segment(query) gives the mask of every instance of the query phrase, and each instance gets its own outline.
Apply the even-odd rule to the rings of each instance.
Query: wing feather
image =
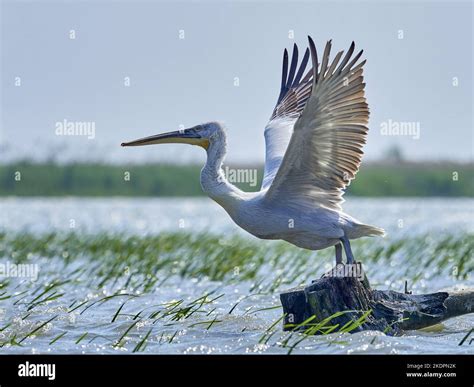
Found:
[[[292,114],[304,105],[302,111],[295,115],[289,114],[294,119],[287,121],[284,127],[289,130],[286,151],[283,156],[279,153],[279,162],[272,165],[264,185],[268,190],[265,195],[265,200],[282,201],[295,206],[311,207],[322,206],[336,210],[341,209],[343,191],[355,176],[359,168],[363,153],[362,148],[366,141],[369,112],[365,97],[365,85],[363,75],[365,60],[356,65],[363,52],[359,52],[352,58],[355,48],[353,41],[344,57],[339,51],[330,65],[331,40],[326,44],[319,72],[317,51],[313,41],[309,36],[309,50],[312,62],[311,74],[307,74],[303,81],[294,89],[289,89],[281,101],[291,108]],[[298,104],[298,99],[294,97],[290,102],[290,93],[306,96],[304,103]],[[295,62],[293,53],[292,68]],[[275,111],[282,108],[277,105]],[[280,113],[278,117],[286,117]]]
[[[265,168],[262,189],[267,188],[273,180],[279,168],[288,144],[290,140],[294,124],[303,111],[311,94],[313,72],[311,69],[305,74],[306,67],[310,58],[310,51],[308,47],[298,68],[298,46],[294,44],[290,67],[288,64],[288,51],[284,49],[280,93],[276,105],[269,122],[265,129],[266,153]]]

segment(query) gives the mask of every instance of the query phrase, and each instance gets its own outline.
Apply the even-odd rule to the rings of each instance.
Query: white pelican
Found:
[[[316,48],[312,39],[308,37],[309,45],[301,62],[298,67],[298,47],[294,45],[291,63],[288,70],[288,51],[284,50],[281,89],[276,106],[265,129],[266,155],[263,181],[260,192],[244,192],[227,181],[222,169],[223,160],[226,153],[226,135],[223,125],[218,122],[208,122],[186,129],[152,136],[121,144],[124,146],[136,146],[169,143],[182,143],[198,145],[207,151],[207,161],[201,172],[201,188],[228,213],[235,223],[248,232],[261,239],[280,239],[305,249],[318,250],[335,245],[336,264],[342,263],[342,246],[349,265],[355,262],[349,240],[367,236],[384,236],[384,229],[364,224],[343,212],[341,206],[345,188],[355,176],[361,162],[363,145],[366,141],[369,111],[364,94],[363,71],[365,60],[356,65],[363,51],[352,57],[355,48],[354,41],[342,59],[343,51],[338,53],[329,65],[331,41],[327,42],[322,59],[319,64]],[[304,74],[310,55],[312,60],[312,67]]]

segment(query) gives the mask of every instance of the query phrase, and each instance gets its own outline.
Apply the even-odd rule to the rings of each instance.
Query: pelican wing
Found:
[[[331,41],[327,42],[319,71],[316,48],[310,37],[309,42],[312,64],[312,80],[311,93],[302,112],[293,124],[293,131],[279,168],[265,196],[265,200],[280,201],[299,207],[304,206],[309,207],[322,206],[336,210],[341,209],[343,191],[357,173],[363,153],[362,148],[366,140],[369,111],[364,94],[363,67],[365,60],[354,66],[362,54],[362,50],[351,59],[354,49],[353,43],[340,63],[343,52],[339,52],[329,66],[329,60]]]
[[[293,48],[293,52],[290,67],[288,65],[288,51],[284,49],[283,59],[281,88],[280,93],[275,107],[271,117],[265,129],[266,155],[264,176],[262,184],[262,189],[268,188],[271,184],[280,166],[292,134],[294,124],[303,111],[311,94],[313,73],[310,69],[306,74],[304,74],[310,55],[309,49],[307,49],[298,68],[298,48],[296,43]]]

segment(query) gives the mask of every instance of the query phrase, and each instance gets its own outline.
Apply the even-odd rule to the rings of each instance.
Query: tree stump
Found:
[[[364,312],[371,311],[364,323],[356,327],[352,332],[367,330],[375,330],[384,332],[390,335],[397,335],[406,330],[416,330],[437,324],[449,318],[469,313],[474,313],[474,289],[454,293],[441,292],[416,295],[389,290],[385,291],[372,289],[360,263],[352,265],[339,265],[321,278],[306,286],[302,286],[290,289],[280,294],[284,315],[284,330],[293,329],[313,316],[311,324],[319,322],[338,312],[346,312],[331,320],[330,325],[337,324],[341,327],[361,317]],[[297,330],[303,330],[309,327],[302,325]]]

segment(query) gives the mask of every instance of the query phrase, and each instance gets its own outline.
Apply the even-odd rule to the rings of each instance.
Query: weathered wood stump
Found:
[[[364,273],[361,264],[351,265],[340,265],[309,285],[290,289],[280,294],[284,315],[284,329],[289,330],[315,316],[310,324],[319,322],[338,312],[346,311],[345,313],[331,320],[331,325],[339,324],[339,328],[361,317],[364,312],[371,311],[364,323],[356,327],[352,332],[367,330],[379,330],[391,335],[397,335],[406,330],[412,330],[419,329],[434,325],[449,318],[469,313],[474,313],[474,290],[451,293],[443,292],[415,295],[407,293],[401,293],[390,290],[386,291],[371,289],[369,282]],[[302,326],[297,329],[305,329],[309,326]]]

